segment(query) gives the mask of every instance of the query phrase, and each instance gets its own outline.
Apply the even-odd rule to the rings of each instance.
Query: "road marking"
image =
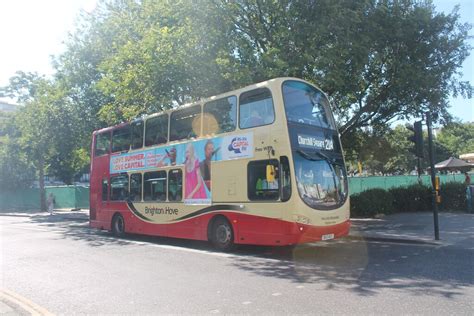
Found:
[[[273,293],[272,296],[280,296],[283,294],[281,293],[276,292],[278,293]]]
[[[251,301],[245,301],[241,303],[244,305],[248,305],[252,303]]]
[[[34,303],[26,298],[21,296],[18,294],[8,290],[4,289],[0,291],[0,297],[8,302],[11,302],[30,314],[33,315],[37,315],[52,316],[53,314],[44,308]]]
[[[143,245],[164,249],[177,250],[195,253],[198,253],[210,255],[221,257],[225,257],[229,258],[234,257],[239,257],[233,254],[214,252],[206,250],[204,250],[187,248],[179,247],[181,246],[163,245],[155,244],[147,242],[133,241],[128,240],[127,242],[129,242],[135,244]]]

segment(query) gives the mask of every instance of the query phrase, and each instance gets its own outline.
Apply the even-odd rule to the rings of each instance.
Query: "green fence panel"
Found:
[[[371,189],[375,188],[379,188],[387,190],[394,187],[399,187],[412,185],[418,183],[418,176],[373,176],[369,177],[349,177],[349,191],[351,195],[355,194]],[[456,182],[464,183],[465,176],[462,174],[438,174],[441,183]],[[428,175],[421,175],[421,183],[427,186],[431,186],[431,177]]]
[[[75,187],[76,191],[76,198],[75,196],[76,204],[76,208],[87,209],[89,209],[89,187],[79,186],[77,186]]]
[[[44,188],[47,196],[52,193],[55,199],[55,209],[89,209],[89,188],[84,186],[52,186]],[[40,192],[39,188],[31,188],[29,189],[25,189],[8,192],[0,192],[0,210],[4,211],[13,210],[40,210]]]
[[[40,195],[38,189],[30,188],[32,189],[27,189],[11,191],[7,192],[0,192],[0,206],[1,210],[14,210],[18,209],[21,210],[38,209],[40,205]]]
[[[55,199],[55,203],[54,208],[56,209],[71,208],[75,208],[75,187],[73,186],[60,186],[56,187],[46,187],[46,193],[47,197],[51,192],[53,194]]]

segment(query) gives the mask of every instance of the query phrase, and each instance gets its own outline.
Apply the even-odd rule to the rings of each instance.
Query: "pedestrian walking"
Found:
[[[47,200],[47,205],[48,211],[52,216],[53,212],[55,202],[55,198],[53,194],[51,193],[49,193]]]
[[[464,183],[467,187],[468,186],[471,184],[471,179],[468,173],[469,172],[465,172],[465,179]]]

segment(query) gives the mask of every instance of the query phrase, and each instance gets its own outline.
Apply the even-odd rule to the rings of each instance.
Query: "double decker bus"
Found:
[[[350,227],[347,177],[339,135],[326,95],[314,85],[296,78],[276,78],[170,110],[93,132],[90,186],[90,226],[111,231],[118,236],[130,233],[210,241],[219,250],[229,250],[236,244],[271,245],[285,246],[336,238],[347,235]]]

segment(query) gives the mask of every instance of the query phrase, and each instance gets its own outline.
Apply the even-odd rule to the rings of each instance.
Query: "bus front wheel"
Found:
[[[112,232],[114,236],[119,237],[123,237],[125,234],[125,222],[122,216],[123,215],[117,214],[113,217],[112,222]]]
[[[211,241],[215,248],[221,251],[231,251],[234,247],[234,234],[231,225],[228,220],[223,217],[218,217],[214,222],[212,226],[211,235]]]

